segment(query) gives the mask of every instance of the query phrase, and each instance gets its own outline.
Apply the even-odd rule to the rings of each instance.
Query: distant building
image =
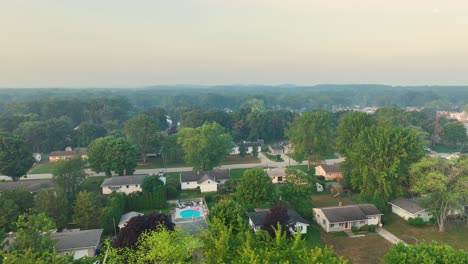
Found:
[[[63,253],[73,255],[74,259],[78,259],[84,257],[95,257],[98,250],[101,239],[103,229],[94,229],[90,230],[73,230],[54,233],[50,235],[51,239],[57,241],[55,245],[56,250],[60,253]]]
[[[307,221],[293,209],[288,209],[288,217],[289,215],[288,223],[288,227],[290,232],[295,233],[299,232],[302,234],[307,234],[307,228],[309,225],[308,221]],[[249,226],[253,229],[251,230],[257,231],[261,229],[265,218],[270,212],[270,210],[262,210],[254,212],[248,214],[249,222]]]
[[[349,230],[353,227],[360,227],[366,225],[377,225],[381,224],[381,217],[383,214],[372,204],[357,204],[359,205],[336,206],[317,208],[313,208],[314,217],[315,221],[327,232],[335,232]]]
[[[269,148],[268,147],[270,153],[275,154],[283,154],[284,152],[284,146],[277,144],[273,144],[275,145],[270,145]]]
[[[133,175],[129,176],[115,176],[110,178],[106,178],[100,186],[102,190],[102,194],[110,194],[114,191],[123,193],[128,194],[136,192],[142,192],[142,184],[145,177],[156,177],[158,176],[138,175]]]
[[[80,148],[72,149],[71,147],[67,147],[64,151],[54,151],[49,154],[49,162],[56,162],[60,160],[65,160],[70,159],[73,157],[78,156],[85,160],[88,158],[87,153],[87,148]]]
[[[48,180],[33,180],[29,181],[7,182],[1,182],[0,185],[0,192],[7,190],[14,189],[23,188],[31,192],[37,192],[43,190],[49,189],[53,189],[55,186],[54,181],[46,179]]]
[[[181,190],[197,189],[199,188],[201,192],[217,192],[218,184],[222,184],[229,179],[229,170],[214,170],[212,171],[195,171],[181,172],[180,175]]]
[[[319,176],[324,176],[326,180],[338,180],[343,178],[341,169],[339,165],[340,164],[333,164],[329,165],[325,164],[318,165],[320,166],[315,167],[315,174]]]

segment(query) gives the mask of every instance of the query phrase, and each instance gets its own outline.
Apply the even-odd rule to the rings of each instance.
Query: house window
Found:
[[[334,228],[334,224],[330,224],[330,228]]]
[[[140,185],[135,185],[135,187],[138,187]]]
[[[342,227],[346,224],[344,223],[339,223],[339,226]]]
[[[326,224],[326,220],[324,218],[323,220],[323,224]]]
[[[210,181],[207,182],[210,183]]]
[[[317,214],[317,218],[320,218],[320,214]]]
[[[188,185],[189,183],[190,182],[185,183]]]
[[[126,185],[126,188],[129,188],[129,185]]]
[[[365,220],[361,220],[360,223],[361,224],[365,224],[366,221]]]

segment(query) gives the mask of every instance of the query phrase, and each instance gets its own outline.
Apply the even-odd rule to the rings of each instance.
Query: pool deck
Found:
[[[172,220],[175,224],[182,223],[188,223],[203,220],[206,224],[206,215],[207,217],[209,211],[208,207],[204,198],[192,198],[194,199],[171,201],[167,201],[170,203],[176,204],[178,202],[184,204],[188,204],[192,202],[193,201],[194,201],[198,204],[195,206],[187,206],[187,207],[183,209],[175,208],[171,210]],[[193,207],[200,207],[201,215],[197,217],[193,217],[185,218],[180,217],[180,212],[186,210],[190,209],[194,210]]]

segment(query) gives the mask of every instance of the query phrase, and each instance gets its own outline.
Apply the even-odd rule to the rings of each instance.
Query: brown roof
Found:
[[[326,164],[322,164],[318,166],[321,166],[326,173],[336,173],[341,172],[341,168],[340,168],[339,164],[334,164],[330,165]]]

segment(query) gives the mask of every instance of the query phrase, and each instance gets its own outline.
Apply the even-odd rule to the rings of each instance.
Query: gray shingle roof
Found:
[[[148,176],[146,175],[134,175],[130,176],[114,176],[110,178],[106,178],[101,185],[101,187],[117,186],[132,185],[136,185],[136,184],[140,185],[143,183],[143,179]]]
[[[389,202],[391,204],[401,208],[406,211],[412,214],[414,214],[425,210],[424,208],[420,207],[418,201],[413,199],[399,198]]]
[[[124,227],[127,222],[132,218],[136,216],[145,215],[142,213],[137,212],[131,211],[133,212],[129,212],[121,216],[118,226],[121,228]]]
[[[215,170],[211,171],[203,171],[197,172],[199,171],[193,171],[181,172],[181,181],[183,182],[187,182],[196,181],[200,183],[207,179],[215,180],[216,181],[220,180],[229,179],[229,171],[227,170]],[[203,177],[205,177],[203,181],[199,182]]]
[[[265,210],[263,211],[259,211],[253,212],[248,214],[248,216],[256,226],[260,226],[262,225],[265,218],[270,212],[269,210]],[[307,221],[293,209],[288,209],[288,213],[289,217],[288,224],[296,223],[298,222],[306,224],[308,224],[308,221]]]
[[[7,190],[21,188],[23,188],[31,192],[35,192],[46,189],[51,189],[55,186],[52,180],[35,180],[31,181],[27,181],[11,182],[0,183],[0,192]]]
[[[55,246],[58,252],[80,249],[95,247],[97,247],[100,242],[101,236],[104,229],[93,229],[91,230],[71,231],[67,231],[51,234],[52,240],[56,240],[57,242]]]
[[[360,204],[358,205],[337,206],[329,207],[325,207],[319,208],[323,213],[330,223],[344,222],[348,221],[365,220],[368,216],[375,215],[383,215],[373,204]]]
[[[268,176],[273,177],[284,176],[282,177],[286,176],[286,173],[284,168],[270,168],[272,169],[267,169],[267,171],[266,171],[268,175]]]

